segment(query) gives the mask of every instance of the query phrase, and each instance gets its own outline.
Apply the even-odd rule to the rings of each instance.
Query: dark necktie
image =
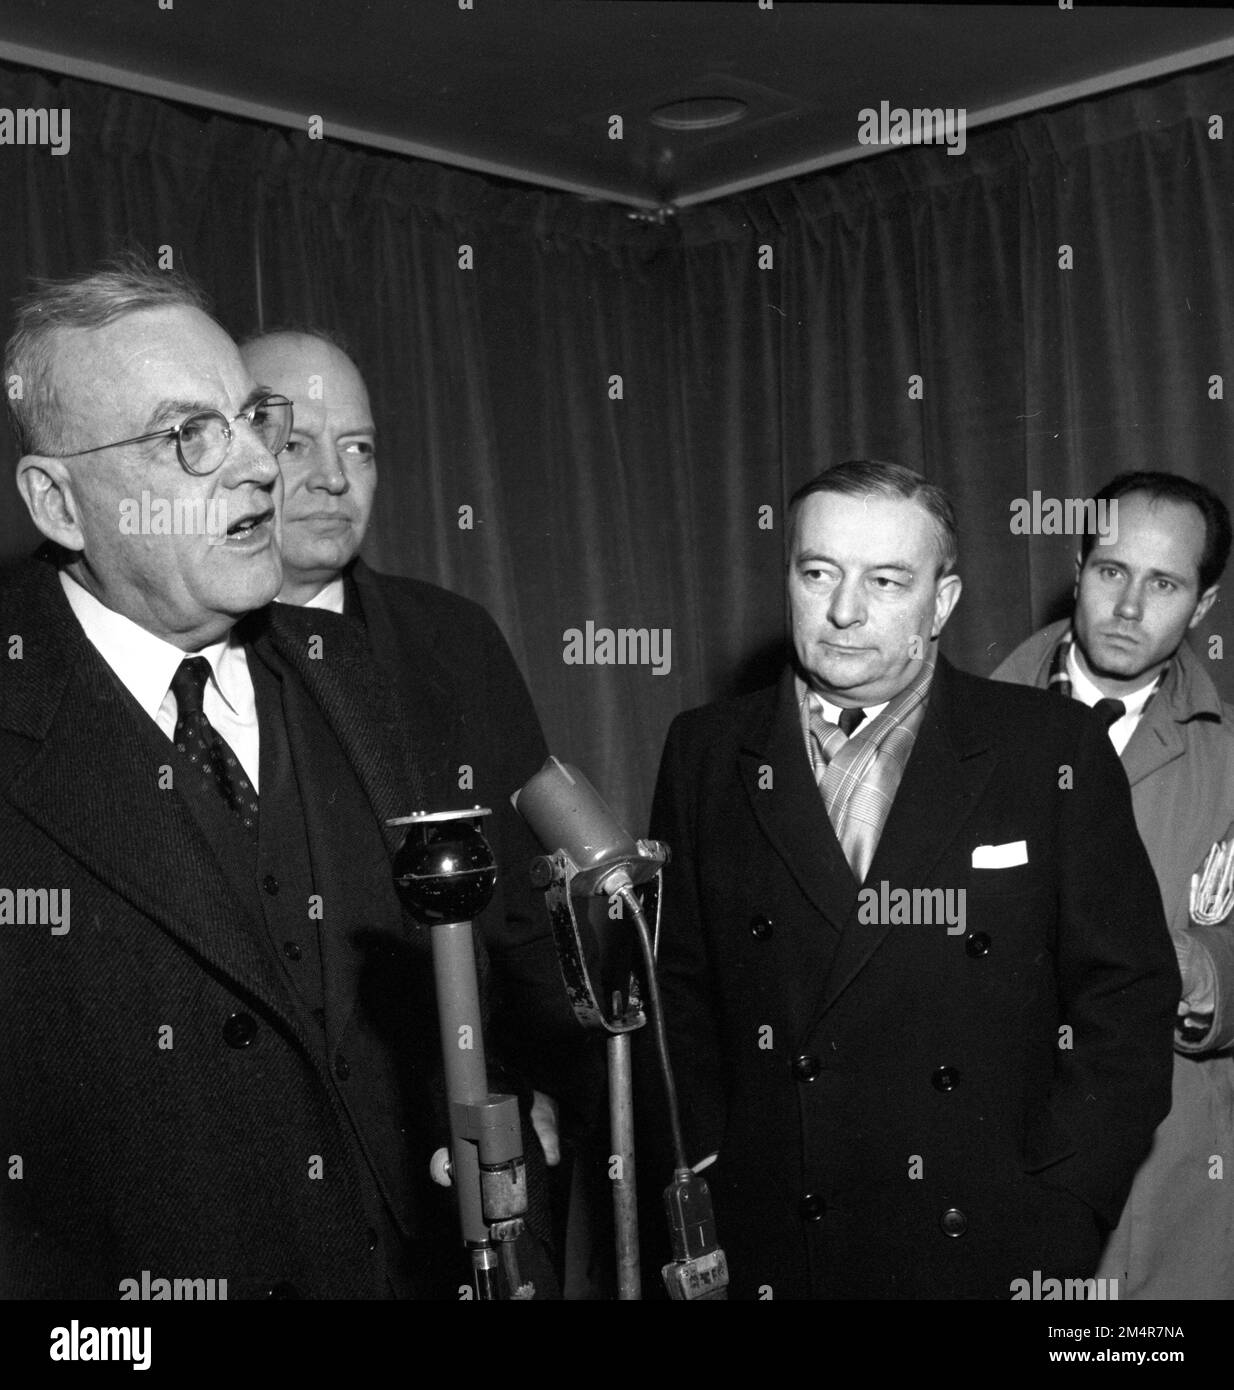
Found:
[[[851,737],[854,731],[865,719],[865,711],[860,708],[842,709],[839,720],[839,726],[846,736]]]
[[[203,694],[211,669],[208,660],[199,656],[183,659],[172,680],[171,689],[177,703],[177,720],[173,739],[179,749],[201,773],[204,785],[213,787],[252,838],[256,839],[258,827],[258,802],[257,795],[235,753],[206,717],[203,708]]]
[[[1093,710],[1102,717],[1108,729],[1111,725],[1126,714],[1126,708],[1123,701],[1112,698],[1106,697],[1101,699],[1092,706]]]

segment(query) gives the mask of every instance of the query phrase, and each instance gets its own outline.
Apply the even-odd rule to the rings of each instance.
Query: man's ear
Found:
[[[958,574],[950,574],[938,580],[936,585],[935,616],[931,637],[938,638],[959,599],[962,589],[962,582]]]
[[[1078,600],[1080,581],[1083,568],[1083,558],[1080,552],[1077,551],[1075,559],[1075,571],[1073,587],[1073,602]]]
[[[1195,628],[1208,612],[1216,598],[1220,585],[1214,584],[1202,595],[1188,624],[1188,629]]]
[[[81,552],[85,545],[84,535],[78,522],[76,501],[73,492],[72,478],[65,461],[58,458],[31,454],[23,456],[17,464],[16,475],[17,486],[35,525],[44,536],[68,550]]]

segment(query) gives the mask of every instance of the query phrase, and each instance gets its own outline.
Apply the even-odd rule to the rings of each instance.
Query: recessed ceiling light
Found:
[[[726,97],[695,97],[669,103],[655,109],[650,118],[652,124],[665,129],[680,131],[698,131],[714,129],[737,122],[747,114],[748,108],[746,103],[738,99]]]

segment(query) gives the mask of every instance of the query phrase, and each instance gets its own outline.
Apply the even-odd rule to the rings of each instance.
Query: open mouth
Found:
[[[258,512],[247,514],[228,526],[226,534],[228,539],[245,540],[265,526],[272,520],[274,514],[272,509],[266,509]]]

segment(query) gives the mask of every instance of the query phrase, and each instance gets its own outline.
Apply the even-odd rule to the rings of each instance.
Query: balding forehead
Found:
[[[362,390],[366,388],[358,368],[348,355],[332,343],[312,335],[280,332],[248,343],[241,351],[252,370],[267,377],[282,375],[299,379],[312,375],[318,375],[328,379],[332,376],[352,377]]]

